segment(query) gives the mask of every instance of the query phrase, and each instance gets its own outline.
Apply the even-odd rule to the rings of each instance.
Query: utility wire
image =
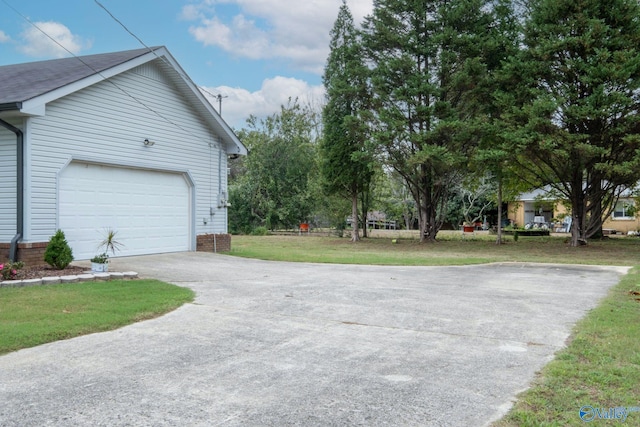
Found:
[[[131,94],[121,87],[111,79],[107,78],[104,74],[96,69],[81,58],[72,52],[23,14],[20,12],[5,0],[0,0],[3,3],[53,42],[102,78],[139,104],[165,121],[197,139],[199,138],[189,131],[152,108]],[[155,56],[159,58],[152,49],[145,45],[148,50],[154,53]],[[143,42],[136,37],[141,43]]]
[[[150,48],[147,44],[132,31],[122,22],[98,0],[93,1],[101,8],[116,22],[128,33],[137,40],[140,44],[146,48],[151,52],[159,59],[169,65],[167,60],[158,56],[154,50]],[[220,105],[221,103],[221,99],[224,98],[221,94],[214,94],[209,91],[205,88],[196,84],[192,80],[189,76],[182,73],[176,70],[179,75],[190,82],[196,87],[200,90],[208,94],[219,101]],[[221,117],[221,104],[218,113]]]
[[[96,4],[100,7],[114,20],[121,26],[142,45],[149,50],[152,51],[149,46],[148,46],[136,35],[131,31],[116,17],[101,3],[98,0],[94,0]]]

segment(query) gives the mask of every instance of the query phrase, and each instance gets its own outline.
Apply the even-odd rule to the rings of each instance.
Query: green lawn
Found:
[[[191,290],[154,280],[116,280],[101,282],[90,282],[16,288],[4,287],[0,289],[0,354],[59,340],[96,332],[111,330],[142,320],[153,318],[173,310],[185,303],[193,300],[194,294]]]
[[[527,262],[588,264],[599,265],[635,265],[640,263],[640,238],[614,238],[591,242],[588,246],[573,248],[567,246],[565,237],[524,237],[515,242],[512,237],[507,237],[507,242],[502,245],[495,245],[495,236],[482,236],[472,239],[462,239],[459,233],[442,233],[443,239],[434,244],[421,244],[415,239],[396,239],[398,243],[392,243],[392,238],[375,238],[352,244],[347,238],[303,236],[233,236],[231,255],[268,260],[354,264],[395,265],[420,265],[424,266],[518,261]]]
[[[575,326],[569,346],[558,353],[536,378],[532,387],[521,395],[514,407],[495,427],[536,426],[580,426],[586,423],[580,419],[579,409],[587,404],[595,408],[640,407],[640,267],[636,267],[615,286],[597,308],[591,311]],[[495,237],[489,236],[463,240],[456,233],[450,233],[434,244],[419,244],[416,240],[407,239],[392,243],[390,238],[369,239],[355,244],[346,239],[306,236],[271,236],[263,237],[233,236],[233,255],[270,260],[397,265],[432,265],[519,261],[530,262],[636,266],[640,263],[640,238],[628,238],[620,237],[591,242],[587,247],[569,248],[564,237],[524,238],[498,246],[494,243]],[[640,426],[640,412],[629,414],[623,425]],[[610,421],[595,418],[593,425],[618,425],[622,420]]]

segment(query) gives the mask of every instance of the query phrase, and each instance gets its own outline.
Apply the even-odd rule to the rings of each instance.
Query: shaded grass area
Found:
[[[634,268],[617,286],[612,289],[606,299],[575,326],[572,340],[568,347],[558,353],[555,359],[544,368],[530,389],[519,396],[514,408],[500,421],[495,423],[494,427],[529,426],[578,426],[585,425],[579,414],[580,408],[587,405],[609,412],[609,408],[630,407],[640,407],[640,269]],[[608,420],[597,418],[587,411],[586,420],[598,425],[640,425],[640,412],[629,413],[626,419]]]
[[[173,310],[184,304],[193,300],[195,294],[191,290],[155,280],[117,280],[101,282],[91,282],[17,288],[0,287],[0,354],[59,340],[86,334],[111,330],[139,321],[156,317]]]
[[[422,244],[412,239],[396,239],[396,244],[389,238],[375,238],[353,243],[346,238],[299,236],[234,236],[231,255],[265,260],[306,262],[383,265],[411,265],[428,266],[474,264],[494,262],[529,262],[602,265],[636,265],[640,259],[640,238],[615,238],[593,241],[587,246],[572,248],[567,245],[565,237],[526,237],[514,242],[512,238],[502,245],[495,245],[495,236],[484,236],[464,239],[454,234],[444,235],[436,244]]]

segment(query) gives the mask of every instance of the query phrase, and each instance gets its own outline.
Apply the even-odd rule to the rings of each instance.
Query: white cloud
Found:
[[[239,56],[254,59],[274,59],[279,58],[292,61],[295,66],[303,70],[321,74],[328,53],[329,34],[337,15],[342,0],[206,0],[198,4],[191,4],[183,8],[181,18],[199,22],[190,27],[190,32],[196,40],[206,45],[215,46]],[[372,12],[372,0],[350,0],[348,4],[357,23],[361,22],[364,16]],[[225,20],[215,9],[215,5],[225,5],[236,5],[240,12]]]
[[[195,5],[191,4],[183,7],[180,17],[182,19],[190,21],[195,20],[201,18],[201,14],[199,8]]]
[[[2,43],[9,42],[11,39],[8,35],[1,30],[0,31],[0,43]]]
[[[222,115],[226,122],[235,128],[243,127],[247,118],[251,115],[261,118],[269,116],[280,111],[280,107],[288,103],[289,98],[293,99],[297,98],[301,104],[321,105],[324,100],[324,86],[311,86],[307,82],[297,79],[278,76],[274,78],[264,80],[260,90],[253,92],[240,88],[235,88],[224,86],[203,88],[208,92],[203,92],[217,110],[219,106],[218,99],[214,98],[211,94],[215,95],[220,94],[225,97],[222,101]]]
[[[39,28],[32,26],[28,26],[21,34],[22,42],[19,48],[21,52],[30,56],[37,57],[64,57],[69,55],[68,51],[74,54],[78,54],[84,49],[90,48],[91,43],[74,34],[64,25],[60,23],[51,21],[45,22],[37,22],[33,23]],[[50,39],[53,38],[56,42]]]

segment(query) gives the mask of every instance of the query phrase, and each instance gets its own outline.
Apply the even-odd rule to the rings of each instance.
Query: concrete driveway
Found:
[[[536,373],[565,343],[573,324],[600,300],[627,270],[623,268],[501,264],[461,267],[382,267],[302,264],[256,261],[199,252],[114,259],[112,270],[129,270],[195,289],[197,300],[163,317],[119,329],[20,351],[0,357],[0,426],[218,426],[481,426],[499,418],[510,406],[515,394],[526,388]],[[576,417],[582,403],[576,401]]]

